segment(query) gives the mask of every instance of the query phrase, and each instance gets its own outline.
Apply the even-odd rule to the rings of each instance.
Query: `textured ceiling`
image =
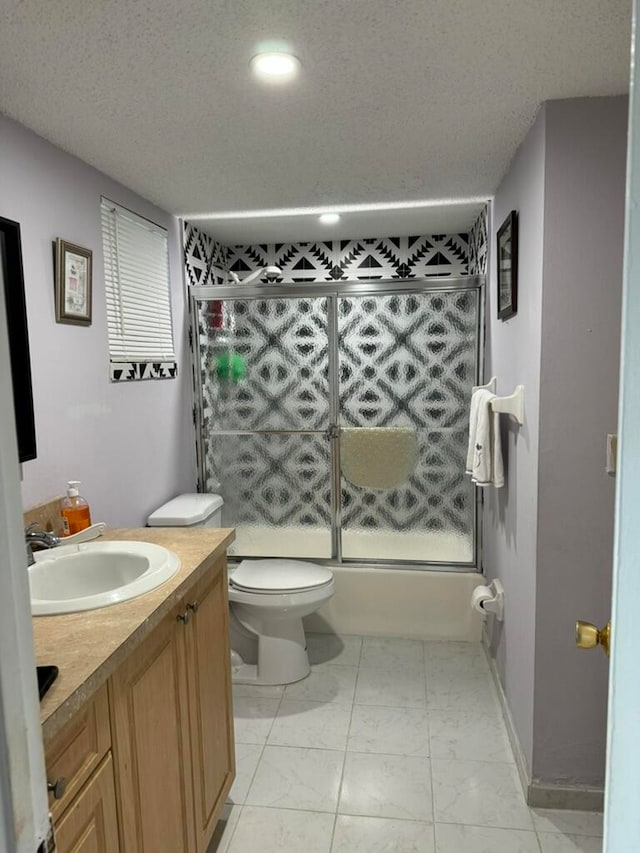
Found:
[[[271,0],[21,0],[3,1],[0,29],[0,107],[2,111],[174,213],[217,212],[425,199],[491,196],[542,100],[563,97],[618,94],[628,90],[631,0]],[[291,87],[268,88],[251,79],[247,64],[258,45],[271,37],[286,41],[303,62],[302,75]]]

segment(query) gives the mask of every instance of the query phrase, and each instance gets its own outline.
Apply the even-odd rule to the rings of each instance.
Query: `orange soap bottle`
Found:
[[[68,536],[83,530],[91,525],[90,509],[87,502],[79,493],[80,481],[69,481],[66,496],[63,500],[61,511],[63,526],[63,536]]]

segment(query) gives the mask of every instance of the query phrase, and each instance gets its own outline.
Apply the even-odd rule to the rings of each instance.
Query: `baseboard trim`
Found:
[[[555,785],[532,779],[528,788],[527,801],[530,806],[540,808],[559,809],[602,812],[604,808],[604,790],[600,788],[578,787]]]
[[[482,644],[489,663],[490,669],[496,688],[504,720],[526,802],[529,806],[537,808],[602,812],[604,805],[604,789],[598,788],[550,784],[532,778],[526,757],[523,751],[494,659],[490,653],[486,635],[483,631]]]
[[[487,641],[486,635],[483,631],[482,644],[486,655],[499,700],[503,717],[514,756],[517,769],[525,798],[528,803],[528,795],[531,779],[531,775],[526,757],[523,751],[511,713],[509,705],[496,667],[495,660],[492,656]]]

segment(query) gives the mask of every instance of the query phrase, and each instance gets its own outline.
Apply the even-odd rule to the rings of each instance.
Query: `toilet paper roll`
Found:
[[[494,595],[491,589],[485,585],[480,585],[475,588],[471,597],[471,608],[484,615],[487,615],[487,611],[483,608],[483,602],[494,599]]]

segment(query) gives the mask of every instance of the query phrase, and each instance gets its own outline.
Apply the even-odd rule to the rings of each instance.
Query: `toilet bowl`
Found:
[[[312,613],[333,596],[335,590],[333,575],[327,568],[311,563],[293,560],[266,559],[244,561],[229,574],[229,594],[231,617],[231,646],[240,658],[232,659],[232,678],[234,682],[272,685],[285,684],[300,680],[309,674],[310,669],[302,618]]]
[[[308,676],[310,668],[302,619],[315,611],[334,594],[333,572],[323,566],[303,561],[273,558],[243,561],[229,572],[229,585],[232,679],[235,683],[277,685],[292,683]],[[223,501],[219,495],[186,494],[169,501],[148,517],[148,526],[220,527]]]

